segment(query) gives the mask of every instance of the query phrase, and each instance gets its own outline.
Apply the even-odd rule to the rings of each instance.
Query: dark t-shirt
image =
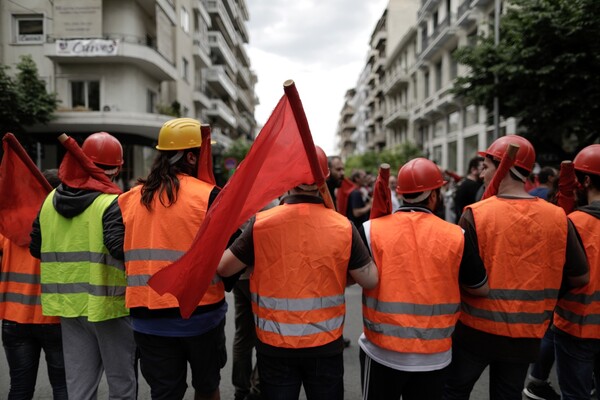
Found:
[[[454,205],[456,217],[456,222],[460,219],[463,210],[465,206],[475,203],[477,201],[476,198],[477,192],[482,185],[482,181],[474,181],[470,179],[466,178],[459,184],[456,190],[454,200]]]
[[[338,354],[342,352],[344,347],[343,338],[341,337],[336,340],[325,345],[316,347],[297,349],[279,348],[257,341],[257,351],[275,357],[303,357],[328,356]],[[231,245],[230,250],[240,261],[249,266],[254,265],[255,260],[255,256],[253,236],[253,229],[255,218],[253,217],[238,239]],[[355,226],[352,226],[352,241],[350,258],[348,264],[348,270],[358,269],[368,265],[371,260],[368,250],[363,243]],[[309,203],[318,204],[323,204],[323,200],[318,197],[306,195],[291,195],[283,198],[282,203],[287,204]],[[322,233],[327,236],[327,231]]]
[[[467,347],[471,351],[478,354],[487,355],[495,359],[513,362],[533,362],[538,358],[541,339],[533,338],[512,338],[488,333],[467,326],[459,322],[456,327],[453,338],[454,344],[460,347]],[[588,270],[587,260],[574,226],[569,221],[568,226],[566,260],[563,272],[563,279],[561,291],[562,294],[567,286],[567,278],[584,275]],[[458,224],[465,230],[465,249],[468,245],[473,253],[469,262],[483,264],[479,251],[476,228],[472,212],[469,208],[463,215]]]
[[[348,219],[357,227],[361,225],[368,220],[370,216],[369,211],[361,216],[355,217],[353,214],[353,210],[365,207],[367,205],[363,199],[363,194],[360,189],[356,189],[350,193],[348,199],[347,210],[346,214]]]

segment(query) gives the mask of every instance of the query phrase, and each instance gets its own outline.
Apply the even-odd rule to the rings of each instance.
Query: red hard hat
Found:
[[[400,194],[417,193],[435,189],[442,187],[445,183],[441,172],[437,165],[431,161],[425,158],[415,158],[402,166],[398,173],[396,193]]]
[[[579,152],[576,156],[573,162],[575,170],[587,173],[594,175],[600,175],[600,144],[594,144],[586,147]]]
[[[123,150],[119,141],[113,136],[106,132],[97,132],[89,136],[84,142],[82,146],[83,152],[95,163],[110,166],[119,166],[123,165]]]
[[[325,179],[329,178],[330,172],[328,164],[327,156],[323,149],[319,146],[315,146],[317,156],[321,170]]]
[[[534,166],[536,157],[534,148],[530,142],[522,136],[514,135],[508,135],[499,138],[490,145],[486,151],[478,152],[479,155],[484,156],[490,156],[497,161],[501,161],[502,157],[506,153],[507,147],[510,143],[513,143],[519,145],[519,149],[517,153],[514,165],[531,172]]]

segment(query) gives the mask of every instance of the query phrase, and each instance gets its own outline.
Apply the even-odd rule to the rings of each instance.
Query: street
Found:
[[[346,400],[357,400],[361,398],[359,355],[359,348],[356,342],[362,331],[361,300],[361,290],[358,284],[346,289],[347,311],[345,330],[345,337],[352,339],[352,345],[344,352]],[[35,399],[52,399],[51,388],[48,381],[44,359],[40,363]],[[233,399],[234,391],[230,378],[231,374],[231,357],[222,371],[221,392],[221,398],[225,400]],[[2,347],[0,358],[0,399],[7,398],[9,387],[9,373]],[[227,298],[230,308],[227,314],[226,330],[228,357],[230,357],[234,331],[233,318],[233,295],[228,293]],[[487,399],[487,370],[475,387],[470,398],[475,400]],[[140,373],[139,399],[150,399],[150,389]],[[99,390],[99,399],[107,399],[107,387],[106,382],[103,378]],[[193,392],[191,388],[190,377],[188,374],[188,390],[184,399],[193,399]],[[553,385],[557,387],[555,375],[553,373]],[[305,399],[303,392],[300,399]]]

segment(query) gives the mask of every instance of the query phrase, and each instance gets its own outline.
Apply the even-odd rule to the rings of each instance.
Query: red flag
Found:
[[[372,199],[372,207],[370,211],[370,219],[372,219],[391,214],[392,210],[391,191],[389,186],[390,168],[389,164],[383,163],[380,167],[378,176],[375,183]]]
[[[65,155],[60,165],[58,175],[62,183],[72,188],[102,192],[106,194],[118,194],[123,193],[121,189],[107,177],[103,170],[95,165],[82,150],[74,139],[63,133],[58,139],[68,151]]]
[[[0,233],[19,246],[28,246],[30,242],[30,233],[32,229],[32,224],[47,194],[52,190],[51,186],[35,165],[12,133],[7,133],[3,138],[3,148],[4,154],[0,166]]]
[[[213,170],[213,166],[211,142],[211,130],[210,125],[204,123],[201,127],[201,147],[199,159],[198,164],[198,179],[210,184],[215,185],[216,183]]]
[[[148,283],[159,294],[171,293],[178,299],[181,313],[184,318],[189,317],[206,291],[216,272],[217,267],[229,239],[236,229],[267,204],[290,189],[302,183],[325,182],[318,166],[317,156],[309,131],[308,138],[302,136],[308,133],[298,127],[298,116],[303,117],[303,112],[300,107],[300,115],[294,98],[289,97],[288,86],[285,94],[281,99],[244,159],[232,177],[216,198],[206,216],[189,250],[177,261],[154,274]],[[313,166],[309,160],[312,156],[321,177],[313,177]]]
[[[337,211],[342,215],[346,216],[347,211],[348,199],[351,192],[358,188],[350,179],[344,178],[341,183],[340,187],[337,190],[336,200],[337,204]]]
[[[500,182],[505,178],[509,171],[513,166],[515,162],[515,158],[519,149],[519,145],[512,143],[507,144],[507,149],[502,158],[499,165],[485,191],[482,197],[482,200],[495,195],[498,193]]]
[[[556,196],[557,200],[557,205],[563,209],[568,214],[574,210],[576,205],[575,192],[579,185],[575,174],[574,165],[571,161],[562,161],[560,168],[558,186],[558,192]]]

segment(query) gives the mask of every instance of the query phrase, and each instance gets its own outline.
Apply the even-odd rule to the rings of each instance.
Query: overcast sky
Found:
[[[360,73],[365,64],[371,33],[384,10],[388,0],[246,0],[250,16],[248,27],[250,39],[247,49],[253,68],[259,80],[255,88],[260,104],[256,109],[255,116],[259,125],[264,125],[283,93],[283,82],[288,79],[294,80],[305,110],[314,141],[329,154],[337,153],[335,134],[346,90],[355,87]]]

